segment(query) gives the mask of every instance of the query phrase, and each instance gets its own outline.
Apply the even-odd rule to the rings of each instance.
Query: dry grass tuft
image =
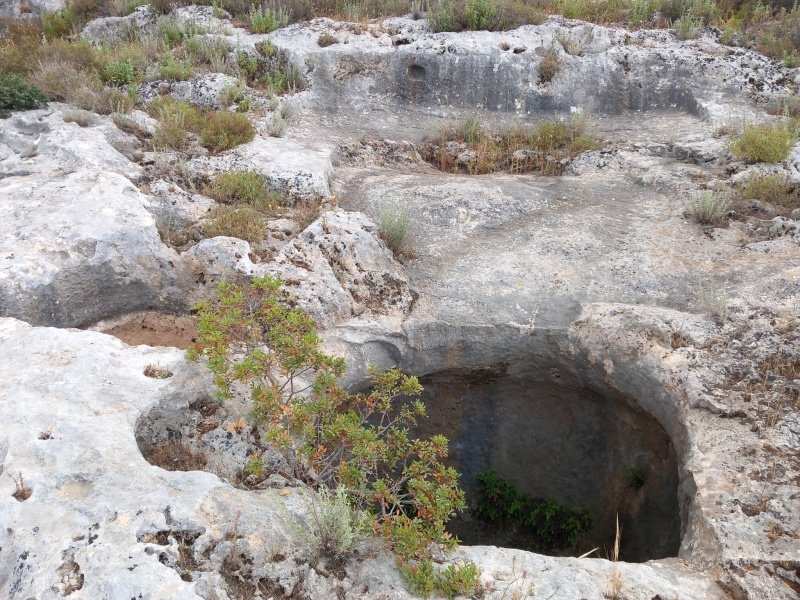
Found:
[[[20,472],[17,479],[11,476],[15,484],[15,490],[12,495],[17,501],[22,502],[28,499],[32,494],[32,489],[25,485],[22,473]]]
[[[538,171],[545,175],[560,175],[570,160],[582,152],[600,148],[602,144],[589,129],[588,119],[581,115],[565,121],[544,121],[532,126],[517,124],[498,130],[482,128],[476,116],[456,124],[443,127],[435,137],[425,140],[419,149],[423,158],[445,172],[476,174],[484,174],[499,171],[518,173]]]

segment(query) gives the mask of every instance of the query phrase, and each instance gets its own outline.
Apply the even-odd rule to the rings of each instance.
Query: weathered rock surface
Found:
[[[4,199],[0,209],[0,315],[17,317],[34,324],[72,327],[86,325],[108,316],[140,310],[185,311],[185,271],[176,253],[162,244],[149,208],[150,202],[130,181],[142,171],[111,146],[107,138],[120,133],[109,123],[83,128],[74,123],[64,123],[57,109],[25,113],[2,122],[0,137],[0,192]]]
[[[140,6],[128,15],[121,17],[105,17],[91,20],[81,32],[81,37],[93,44],[113,44],[133,39],[143,39],[151,35],[156,31],[157,19],[158,15],[150,10],[148,6]]]
[[[283,248],[271,263],[257,263],[251,262],[249,243],[231,238],[215,238],[204,240],[187,252],[185,258],[205,284],[204,295],[221,279],[247,281],[250,277],[267,275],[278,276],[286,283],[286,287],[314,317],[321,326],[326,328],[355,316],[380,319],[384,329],[394,330],[409,311],[412,303],[412,296],[404,270],[377,236],[377,227],[361,214],[336,210],[325,213]]]

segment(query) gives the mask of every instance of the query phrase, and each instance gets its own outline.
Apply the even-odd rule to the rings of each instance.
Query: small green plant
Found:
[[[552,48],[546,51],[540,59],[538,66],[539,81],[544,82],[549,82],[553,80],[559,71],[562,63],[562,60],[559,56],[558,50]]]
[[[585,509],[576,509],[560,505],[552,499],[533,498],[525,493],[519,492],[513,483],[500,477],[493,469],[478,475],[478,491],[479,495],[476,513],[478,517],[507,526],[527,528],[535,537],[538,543],[546,550],[559,549],[576,546],[581,535],[591,529],[591,517]]]
[[[287,12],[283,10],[272,10],[268,7],[264,8],[254,6],[250,14],[250,20],[251,28],[254,33],[261,34],[269,33],[287,25],[289,20],[289,16]]]
[[[797,137],[796,127],[791,122],[767,125],[763,124],[753,124],[745,126],[743,131],[734,137],[730,145],[730,150],[736,157],[751,163],[777,163],[786,159]]]
[[[42,18],[43,27],[45,36],[49,39],[63,38],[72,35],[78,31],[79,23],[78,17],[69,3],[64,8],[58,11],[46,14]]]
[[[500,21],[498,13],[497,3],[492,0],[467,0],[465,10],[465,16],[467,21],[467,25],[470,30],[482,30],[493,31],[500,27]]]
[[[209,114],[201,134],[201,144],[215,154],[251,141],[255,135],[255,130],[245,114],[224,111],[222,112]]]
[[[245,99],[245,88],[239,81],[236,84],[228,85],[223,88],[218,95],[218,99],[221,105],[227,107],[239,103]]]
[[[693,194],[683,203],[689,217],[696,223],[703,225],[716,226],[723,224],[726,219],[731,207],[731,201],[726,193],[712,190],[704,190]]]
[[[460,31],[462,29],[461,25],[457,23],[455,12],[455,2],[452,0],[430,0],[427,17],[432,32]]]
[[[460,565],[454,564],[450,564],[446,568],[436,571],[433,576],[434,580],[434,587],[437,591],[451,600],[457,596],[461,596],[470,597],[477,592],[480,582],[480,571],[475,563],[469,562]]]
[[[135,82],[136,78],[136,69],[131,59],[121,60],[112,60],[106,62],[103,68],[102,75],[102,79],[106,82],[118,87],[123,87]]]
[[[173,52],[167,51],[158,61],[154,79],[172,81],[185,81],[191,79],[194,73],[191,61],[187,59],[178,59]]]
[[[623,476],[628,487],[635,489],[639,489],[643,487],[646,481],[646,472],[644,469],[637,467],[631,467],[623,470]]]
[[[317,41],[318,47],[327,47],[339,43],[339,40],[335,36],[328,33],[323,33],[325,34],[320,35]]]
[[[389,248],[397,255],[402,254],[408,250],[409,235],[411,228],[411,212],[408,206],[388,202],[381,205],[379,211],[378,226],[379,234]]]
[[[47,104],[47,98],[43,92],[37,86],[27,83],[18,76],[11,74],[0,74],[0,118],[6,118],[11,115],[11,111],[36,109]]]

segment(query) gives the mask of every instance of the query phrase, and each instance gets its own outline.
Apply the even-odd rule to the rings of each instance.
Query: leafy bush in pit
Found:
[[[6,118],[11,115],[11,111],[36,109],[46,104],[47,99],[44,93],[37,86],[27,83],[18,76],[11,74],[0,74],[0,118]]]
[[[197,305],[200,333],[189,355],[195,358],[203,356],[213,374],[219,398],[229,398],[234,382],[249,385],[253,407],[252,413],[266,440],[281,451],[289,466],[287,475],[314,487],[342,488],[353,508],[371,513],[373,530],[400,556],[403,565],[431,558],[431,543],[445,550],[453,547],[457,541],[444,530],[448,520],[465,505],[463,493],[458,487],[458,473],[440,462],[448,453],[447,439],[439,435],[420,440],[409,435],[409,429],[426,417],[425,407],[418,399],[400,402],[399,398],[413,398],[422,391],[416,379],[394,371],[368,370],[374,384],[370,392],[350,396],[336,383],[346,370],[344,360],[321,352],[314,320],[293,302],[277,278],[255,278],[249,288],[222,282],[214,302]],[[267,467],[258,456],[252,456],[249,469],[256,472]]]
[[[223,111],[209,114],[201,134],[201,144],[215,154],[253,140],[255,131],[249,119],[243,114]]]
[[[477,516],[502,525],[523,526],[532,532],[544,549],[552,550],[576,546],[580,536],[591,529],[592,522],[591,517],[585,509],[576,509],[560,505],[551,499],[534,498],[518,491],[513,483],[500,477],[494,470],[478,474],[479,496],[476,512]]]

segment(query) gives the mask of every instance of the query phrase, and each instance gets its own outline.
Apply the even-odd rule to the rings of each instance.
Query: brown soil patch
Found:
[[[104,333],[115,336],[129,345],[168,346],[187,349],[193,342],[198,333],[196,318],[192,316],[184,316],[155,313],[144,313],[127,318],[121,322],[117,322],[110,326],[99,330]]]

